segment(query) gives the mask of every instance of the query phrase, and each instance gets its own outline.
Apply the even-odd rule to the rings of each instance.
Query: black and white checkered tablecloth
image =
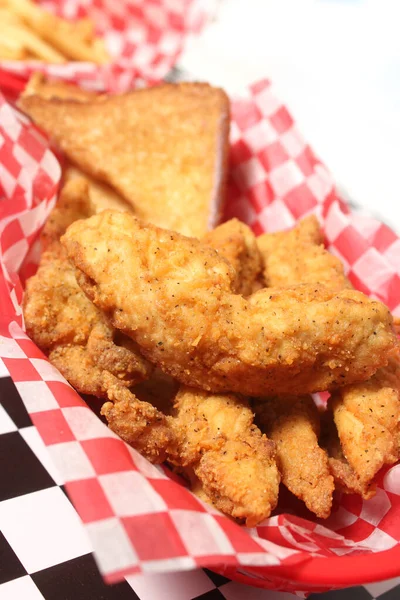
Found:
[[[12,381],[5,372],[0,373],[0,600],[154,600],[288,600],[295,597],[289,594],[266,591],[238,584],[207,570],[174,574],[135,576],[120,584],[108,587],[103,583],[91,553],[91,547],[77,515],[66,494],[62,484],[49,459],[47,451],[26,410]],[[390,581],[310,597],[315,600],[319,598],[339,600],[369,600],[374,597],[383,600],[400,599],[400,578]]]

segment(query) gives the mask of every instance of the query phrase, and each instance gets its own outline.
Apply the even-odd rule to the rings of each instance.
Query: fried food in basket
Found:
[[[63,172],[64,180],[67,181],[79,178],[84,179],[88,186],[90,199],[95,209],[96,213],[106,209],[118,210],[121,211],[135,213],[132,205],[127,202],[114,190],[108,185],[84,173],[78,168],[70,164],[67,164]]]
[[[107,391],[108,402],[101,407],[101,414],[106,417],[109,427],[125,441],[132,446],[153,463],[161,463],[170,457],[175,456],[177,440],[171,417],[165,415],[150,403],[140,399],[108,372],[104,372],[103,377],[103,386]]]
[[[263,265],[262,255],[257,245],[257,238],[248,226],[236,219],[231,219],[209,232],[202,238],[202,242],[218,251],[220,255],[227,259],[230,264],[234,267],[236,275],[235,280],[232,285],[232,289],[235,293],[247,296],[263,287],[261,276]]]
[[[400,367],[399,356],[396,352],[390,359],[388,366],[379,370],[372,378],[365,382],[347,386],[334,392],[330,400],[343,452],[362,483],[368,485],[384,464],[392,464],[398,460],[400,444]]]
[[[367,482],[362,480],[352,468],[346,459],[342,449],[335,423],[334,422],[332,411],[328,409],[321,416],[321,428],[320,445],[327,452],[330,471],[334,478],[336,488],[347,494],[358,494],[367,500],[374,496],[376,492],[376,484],[372,481]]]
[[[352,289],[339,260],[325,250],[318,221],[310,216],[290,231],[255,237],[247,226],[234,219],[206,232],[217,221],[226,173],[229,104],[222,91],[202,84],[167,85],[109,98],[34,75],[19,103],[58,143],[71,161],[64,172],[65,188],[42,233],[43,254],[37,274],[27,282],[23,309],[28,333],[76,389],[105,399],[101,412],[111,429],[153,463],[167,463],[190,480],[194,494],[234,519],[252,528],[269,516],[277,504],[280,481],[321,519],[330,516],[334,488],[369,498],[375,493],[375,474],[385,464],[392,464],[399,457],[399,358],[392,317],[385,306]],[[309,393],[332,390],[329,408],[321,417]],[[83,24],[79,35],[91,37],[90,24]],[[23,7],[27,0],[12,0]],[[174,230],[196,236],[188,238]]]
[[[252,527],[269,516],[277,503],[280,478],[275,460],[275,446],[253,423],[253,414],[248,402],[231,394],[218,395],[182,386],[175,399],[174,416],[174,426],[179,441],[178,450],[178,466],[192,468],[208,499],[221,511],[237,519],[245,521],[247,526]]]
[[[338,291],[352,287],[344,273],[342,264],[339,258],[329,253],[323,246],[323,238],[318,221],[314,215],[302,220],[292,230],[268,234],[263,234],[257,238],[257,243],[264,262],[264,275],[267,287],[285,287],[303,283],[312,284],[324,284],[332,290]]]
[[[230,291],[235,272],[223,257],[197,240],[143,223],[128,213],[105,211],[84,221],[74,222],[61,240],[78,270],[78,283],[97,307],[108,314],[113,325],[134,339],[145,357],[182,383],[214,392],[229,391],[256,396],[314,392],[366,379],[388,361],[388,353],[396,344],[390,313],[384,305],[352,290],[337,292],[316,285],[279,290],[263,289],[246,299]]]
[[[297,497],[304,501],[308,509],[321,518],[325,518],[330,515],[334,488],[334,481],[329,469],[327,453],[318,445],[319,427],[319,414],[316,406],[311,396],[303,396],[293,397],[289,396],[255,400],[253,405],[256,415],[256,421],[260,427],[276,445],[276,451],[277,461],[283,484]]]
[[[151,371],[151,366],[140,354],[132,340],[112,328],[108,320],[88,299],[77,284],[73,265],[69,262],[64,249],[59,240],[69,225],[77,219],[85,219],[94,213],[90,203],[86,182],[76,179],[66,185],[42,232],[41,240],[43,251],[37,273],[27,281],[23,306],[26,329],[31,338],[48,355],[50,360],[79,392],[101,396],[106,396],[106,390],[103,385],[102,375],[103,371],[108,371],[126,385],[132,385],[147,377]]]
[[[342,455],[334,454],[336,462],[331,461],[332,473],[340,482],[342,486],[357,491],[365,497],[370,497],[373,478],[384,464],[393,464],[399,457],[400,405],[400,361],[398,344],[394,351],[387,355],[387,365],[378,370],[369,380],[341,387],[334,393],[330,402],[340,441]],[[322,236],[315,216],[302,220],[292,231],[273,234],[264,234],[257,239],[264,260],[266,281],[272,285],[287,286],[304,283],[324,284],[338,291],[351,288],[351,284],[346,277],[341,262],[322,246]],[[374,351],[373,344],[370,351]]]
[[[69,60],[91,62],[102,64],[110,62],[110,57],[107,52],[102,39],[95,37],[94,26],[90,19],[86,18],[71,22],[50,13],[31,0],[6,0],[0,11],[0,59],[7,59],[11,57],[1,49],[7,48],[11,39],[17,44],[22,56],[15,54],[11,59],[36,59],[51,63],[64,63]]]
[[[253,414],[248,402],[231,394],[217,395],[182,386],[170,401],[172,406],[163,405],[162,412],[147,402],[139,401],[137,396],[119,384],[114,387],[108,384],[108,396],[111,401],[104,404],[101,411],[113,431],[153,462],[166,461],[180,472],[189,475],[190,480],[195,480],[198,495],[226,514],[250,526],[254,526],[269,516],[277,503],[280,478],[275,460],[275,446],[253,423]],[[159,399],[145,393],[144,398],[159,405]],[[158,375],[158,392],[163,395],[159,385],[162,380]],[[140,397],[150,380],[142,385]]]
[[[135,213],[144,220],[189,235],[200,237],[218,222],[223,201],[227,171],[229,126],[229,100],[221,89],[198,83],[166,84],[121,95],[79,102],[69,99],[53,98],[47,99],[38,95],[24,95],[18,105],[47,133],[53,138],[71,161],[87,174],[112,186],[134,209]]]

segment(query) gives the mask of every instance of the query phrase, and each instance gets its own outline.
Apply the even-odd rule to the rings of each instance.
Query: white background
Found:
[[[236,91],[247,83],[266,77],[273,81],[277,91],[296,119],[307,140],[332,172],[338,185],[355,202],[390,224],[400,233],[400,0],[220,0],[215,20],[200,37],[191,41],[179,64],[197,78]]]

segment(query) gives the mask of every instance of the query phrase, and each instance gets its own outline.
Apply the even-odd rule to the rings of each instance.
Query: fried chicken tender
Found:
[[[332,496],[334,489],[334,480],[329,470],[327,453],[318,446],[319,426],[319,416],[318,411],[311,396],[287,397],[254,400],[253,407],[256,413],[256,421],[259,426],[276,445],[276,454],[278,467],[282,477],[282,482],[292,493],[306,504],[307,508],[321,518],[326,518],[330,515],[332,504]]]
[[[369,483],[384,464],[392,464],[398,460],[399,456],[400,428],[400,363],[399,354],[395,353],[390,359],[388,366],[378,371],[372,378],[365,382],[347,386],[335,392],[330,400],[343,452],[352,467],[364,484]]]
[[[209,499],[218,509],[234,518],[245,521],[247,526],[252,527],[268,517],[277,504],[280,479],[275,460],[275,448],[273,443],[267,439],[253,423],[253,414],[247,401],[238,398],[233,395],[216,395],[182,386],[175,400],[174,425],[179,441],[179,466],[192,468],[201,485],[203,498]]]
[[[176,456],[176,444],[175,431],[171,424],[172,419],[166,416],[151,404],[139,399],[117,379],[107,371],[102,373],[103,381],[103,388],[107,390],[107,396],[110,401],[105,403],[101,409],[101,414],[106,417],[109,427],[126,442],[132,446],[150,461],[157,464],[164,462],[170,456]]]
[[[290,231],[279,232],[272,234],[263,234],[257,238],[257,243],[264,262],[264,276],[267,285],[273,287],[285,287],[303,283],[316,284],[324,284],[332,290],[338,291],[352,287],[343,271],[343,266],[339,258],[329,253],[323,246],[323,238],[318,221],[314,215],[304,219]]]
[[[87,183],[89,187],[89,193],[90,199],[95,209],[96,213],[106,209],[125,211],[134,213],[133,206],[130,204],[108,185],[84,173],[77,167],[68,163],[63,171],[63,174],[65,181],[69,181],[70,179],[83,178]]]
[[[339,477],[349,489],[360,490],[361,496],[370,497],[373,493],[369,485],[378,470],[385,464],[391,464],[399,458],[398,425],[400,418],[400,392],[399,359],[397,353],[390,358],[388,366],[383,367],[368,381],[342,387],[334,394],[331,404],[344,456],[349,464],[339,457],[336,462],[330,461],[335,478]],[[351,288],[351,284],[345,276],[341,262],[320,245],[323,237],[317,221],[313,216],[300,222],[293,230],[272,235],[266,234],[257,238],[265,263],[265,277],[269,284],[287,286],[296,283],[322,283],[337,291]]]
[[[135,340],[144,356],[182,383],[214,392],[231,391],[253,396],[261,396],[325,390],[369,377],[381,366],[387,363],[387,353],[395,344],[391,315],[384,305],[352,289],[337,293],[315,286],[299,286],[295,289],[277,290],[263,289],[246,299],[230,292],[236,272],[216,251],[193,239],[143,223],[127,213],[105,211],[84,221],[73,223],[61,240],[78,270],[78,283],[95,305],[108,314],[113,325]]]
[[[175,380],[161,371],[160,369],[155,368],[150,377],[142,382],[134,386],[132,390],[136,397],[153,405],[165,415],[171,415],[175,398],[179,388],[179,383]]]
[[[376,492],[376,484],[372,481],[363,481],[352,468],[344,455],[333,418],[332,410],[326,410],[321,416],[321,430],[320,445],[327,453],[330,472],[334,478],[336,487],[345,494],[358,494],[367,500],[374,496]]]
[[[152,462],[159,463],[165,460],[191,481],[193,493],[223,512],[252,526],[266,518],[277,503],[279,476],[274,458],[274,446],[253,423],[253,414],[247,402],[232,395],[213,395],[206,392],[182,386],[176,395],[174,402],[170,400],[176,389],[173,381],[160,372],[156,372],[150,379],[136,386],[134,395],[117,381],[115,386],[108,382],[108,396],[112,402],[104,403],[101,412],[106,418],[110,428]]]
[[[251,294],[262,286],[260,277],[263,266],[262,257],[259,249],[257,245],[257,239],[249,227],[235,218],[230,220],[207,233],[202,239],[203,242],[218,251],[221,256],[225,257],[234,268],[236,273],[235,279],[232,285],[232,289],[235,293],[247,296]]]
[[[102,371],[108,370],[127,385],[132,385],[148,376],[152,367],[140,354],[134,342],[114,329],[103,314],[90,302],[76,282],[75,271],[68,259],[59,239],[69,225],[76,220],[89,217],[93,212],[84,181],[77,179],[65,185],[58,202],[49,217],[43,230],[41,238],[43,251],[37,273],[27,281],[23,306],[27,333],[44,352],[49,355],[49,359],[79,392],[99,396],[105,395],[101,377]]]

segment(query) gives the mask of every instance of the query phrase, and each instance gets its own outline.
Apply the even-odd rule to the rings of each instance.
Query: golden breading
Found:
[[[264,276],[267,285],[273,287],[285,287],[303,283],[318,284],[324,284],[334,291],[352,287],[343,272],[343,266],[339,258],[329,253],[323,246],[323,236],[316,218],[312,216],[301,221],[292,230],[270,234],[263,234],[256,239],[264,262]]]
[[[108,185],[88,175],[83,173],[80,169],[68,163],[63,172],[64,180],[67,181],[78,178],[84,179],[87,183],[89,190],[90,199],[94,207],[96,213],[106,209],[120,210],[121,211],[134,213],[134,210],[131,204],[130,204]]]
[[[348,461],[363,483],[370,482],[383,465],[392,464],[398,460],[399,456],[400,428],[400,363],[399,356],[396,352],[391,358],[387,367],[380,369],[370,380],[337,390],[331,398],[331,405],[343,452]]]
[[[321,518],[326,518],[330,515],[334,488],[334,481],[329,470],[327,453],[318,446],[319,426],[319,416],[318,411],[311,396],[300,396],[298,397],[279,397],[259,400],[252,403],[256,413],[256,421],[259,426],[276,445],[276,457],[283,484],[297,497],[304,501],[308,509]]]
[[[176,447],[175,431],[171,426],[171,418],[166,416],[148,402],[140,400],[114,377],[106,372],[103,376],[103,386],[107,391],[107,396],[110,401],[105,403],[101,409],[101,414],[106,417],[109,427],[126,442],[131,445],[150,461],[154,463],[162,463],[170,456],[175,455]]]
[[[77,284],[74,267],[69,261],[59,239],[69,225],[77,219],[86,218],[94,213],[88,195],[87,185],[84,181],[77,179],[68,183],[63,189],[59,200],[49,217],[43,230],[41,238],[43,251],[37,273],[27,281],[23,306],[27,333],[48,356],[50,360],[76,389],[82,393],[97,395],[106,395],[101,383],[101,371],[108,370],[127,385],[131,385],[147,377],[151,371],[151,366],[140,354],[134,342],[114,329],[105,317],[88,299]]]
[[[135,213],[145,220],[193,236],[200,237],[218,222],[225,188],[229,142],[229,100],[221,89],[198,83],[167,84],[86,102],[56,98],[46,99],[37,95],[28,95],[21,98],[19,105],[36,123],[54,139],[72,162],[93,177],[109,184],[134,207]]]
[[[207,233],[202,239],[203,242],[218,251],[220,255],[227,259],[230,264],[234,267],[236,274],[235,280],[232,285],[232,291],[245,296],[249,295],[261,287],[261,283],[260,278],[263,266],[262,257],[255,236],[248,226],[236,219],[232,219]]]
[[[331,410],[326,410],[321,416],[321,428],[320,445],[327,451],[330,471],[335,481],[336,488],[347,494],[356,494],[360,495],[365,499],[369,499],[375,495],[376,491],[376,484],[371,481],[363,481],[352,468],[344,456]]]
[[[221,511],[237,519],[245,521],[247,526],[252,527],[268,517],[277,504],[280,478],[275,461],[275,445],[265,437],[253,423],[253,414],[247,401],[231,395],[215,395],[183,386],[178,393],[175,402],[174,420],[173,424],[178,442],[179,466],[192,468],[201,485],[204,494]]]
[[[277,290],[261,290],[246,299],[229,291],[236,272],[218,253],[193,239],[143,223],[127,213],[105,211],[86,220],[72,224],[62,239],[69,256],[79,270],[78,283],[93,302],[110,316],[111,322],[138,343],[145,357],[182,383],[211,391],[232,391],[255,396],[318,391],[369,378],[380,366],[387,364],[387,354],[396,344],[390,312],[379,302],[368,299],[364,294],[351,290],[336,293],[316,286],[299,286],[295,289]]]
[[[348,481],[347,486],[360,489],[363,496],[372,494],[369,484],[379,469],[385,464],[392,464],[399,456],[398,424],[400,417],[400,382],[398,353],[394,354],[387,367],[382,368],[368,381],[342,387],[334,394],[331,404],[344,456],[349,463],[335,462],[336,475]],[[293,230],[272,235],[266,234],[257,238],[265,263],[265,278],[272,285],[290,286],[295,283],[314,284],[322,283],[337,291],[351,288],[351,284],[346,277],[341,262],[321,246],[322,236],[318,223],[313,216],[300,222]],[[351,476],[349,468],[353,473],[352,483],[348,483]]]

